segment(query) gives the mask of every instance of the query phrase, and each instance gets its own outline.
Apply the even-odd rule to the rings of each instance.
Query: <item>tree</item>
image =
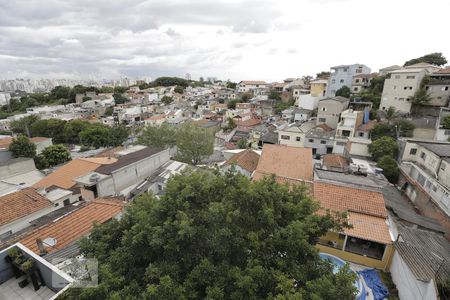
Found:
[[[322,71],[316,74],[316,78],[325,78],[323,77],[327,78],[329,77],[331,73],[328,71]]]
[[[236,100],[230,100],[227,104],[227,108],[230,109],[234,109],[236,108],[236,104],[239,102]]]
[[[228,81],[227,84],[227,88],[232,89],[236,89],[237,83]]]
[[[70,87],[62,86],[56,86],[56,87],[52,89],[50,93],[50,97],[53,99],[69,99],[70,89],[71,91]]]
[[[99,91],[99,93],[114,93],[114,88],[112,87],[106,86],[102,86]]]
[[[241,95],[241,102],[246,103],[252,98],[252,94],[246,93],[245,93]]]
[[[213,154],[214,150],[214,135],[209,131],[191,124],[184,124],[180,129],[177,135],[177,157],[182,161],[188,163],[192,163],[195,165],[201,162],[202,158]]]
[[[345,85],[343,86],[339,89],[336,91],[335,95],[338,96],[344,97],[346,98],[350,98],[351,94],[351,91],[349,87]]]
[[[57,144],[65,142],[64,129],[66,121],[59,119],[50,119],[46,120],[39,120],[33,123],[30,128],[31,133],[33,137],[39,136],[52,138],[52,141]]]
[[[427,103],[431,100],[431,97],[427,90],[426,91],[425,87],[421,86],[415,93],[411,101],[412,105],[412,113],[415,114],[417,113],[418,106],[419,107]]]
[[[32,116],[27,116],[18,120],[11,122],[11,129],[14,133],[19,134],[25,135],[31,137],[30,129],[33,124],[39,120],[39,117],[35,115],[30,115]]]
[[[98,148],[107,146],[109,143],[110,136],[109,138],[110,131],[107,127],[101,124],[93,124],[85,129],[79,133],[79,137],[81,144],[87,147],[91,147]]]
[[[99,264],[99,285],[90,289],[71,288],[62,295],[62,299],[289,299],[338,299],[349,300],[355,298],[354,275],[346,266],[334,274],[332,265],[329,261],[321,260],[315,245],[319,238],[331,230],[342,230],[341,216],[318,214],[319,204],[311,199],[304,187],[297,186],[291,188],[279,184],[272,178],[256,182],[232,172],[221,175],[217,173],[188,171],[170,178],[165,194],[158,198],[147,193],[133,201],[121,219],[95,226],[89,236],[83,238],[80,245],[84,257],[97,259]]]
[[[416,58],[409,60],[405,62],[404,66],[407,66],[419,63],[426,63],[438,66],[441,66],[447,64],[447,60],[446,59],[442,54],[441,52],[434,52],[436,53],[431,53],[418,58]]]
[[[249,148],[249,147],[247,139],[244,138],[240,139],[237,143],[237,147],[240,149],[245,149]]]
[[[389,136],[385,136],[379,138],[375,140],[370,144],[369,143],[368,150],[370,154],[371,154],[375,161],[377,161],[382,157],[386,155],[392,157],[396,157],[398,153],[398,145],[395,139]]]
[[[154,126],[149,126],[144,129],[142,133],[138,138],[138,144],[142,144],[151,147],[161,148],[172,147],[176,145],[177,137],[177,132],[176,128],[170,125],[163,123],[160,127]]]
[[[48,168],[50,166],[48,162],[42,154],[40,154],[36,156],[35,155],[34,162],[37,169],[42,170]]]
[[[112,116],[114,111],[113,107],[107,107],[105,110],[104,115],[107,116]]]
[[[69,95],[69,101],[70,103],[74,103],[76,100],[76,94],[84,94],[86,91],[86,87],[81,85],[76,85],[70,90]]]
[[[222,129],[225,131],[230,131],[237,127],[237,125],[234,120],[233,118],[229,117],[227,120],[227,125]]]
[[[441,125],[442,125],[444,129],[450,129],[450,115],[446,117],[441,121]]]
[[[400,172],[397,163],[391,156],[385,155],[377,162],[377,167],[383,169],[383,173],[386,178],[387,178],[390,183],[396,184],[398,180]]]
[[[128,98],[126,97],[121,93],[114,93],[113,96],[115,104],[123,104],[128,101]]]
[[[159,86],[166,86],[164,87],[173,86],[180,86],[185,88],[186,87],[189,85],[188,81],[182,78],[174,77],[158,77],[160,78],[156,78],[152,83],[153,88],[154,87]]]
[[[48,166],[52,167],[66,162],[71,160],[71,155],[69,151],[64,145],[60,144],[56,144],[47,147],[43,150],[41,154],[42,156],[48,164]]]
[[[184,87],[182,86],[177,86],[174,88],[174,92],[176,93],[183,94],[184,92]]]
[[[393,127],[394,127],[393,130],[395,133],[394,137],[400,136],[405,137],[412,137],[413,135],[413,130],[415,129],[415,125],[411,122],[405,119],[399,119],[395,121]]]
[[[15,158],[20,157],[25,157],[34,158],[36,155],[36,145],[30,141],[28,137],[21,135],[20,134],[17,138],[13,138],[12,142],[9,146],[9,150]]]
[[[382,113],[388,124],[392,123],[391,122],[399,117],[399,113],[396,111],[395,107],[390,106],[387,110],[382,112]]]
[[[128,138],[130,134],[130,129],[122,125],[120,125],[112,128],[110,128],[109,139],[108,145],[111,146],[116,147],[122,145]]]
[[[281,101],[281,93],[275,90],[270,90],[270,92],[268,98],[271,99],[279,101]]]
[[[74,119],[76,120],[71,120],[67,122],[64,126],[63,132],[64,138],[66,143],[71,144],[80,144],[79,134],[88,127],[91,125],[88,122],[81,120]]]
[[[168,105],[173,102],[173,98],[169,96],[166,95],[161,98],[161,102],[166,105]]]

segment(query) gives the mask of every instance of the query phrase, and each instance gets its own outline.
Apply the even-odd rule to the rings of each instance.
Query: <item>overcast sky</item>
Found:
[[[244,79],[279,81],[287,77],[311,75],[339,64],[364,63],[375,71],[382,67],[397,64],[403,64],[405,60],[433,52],[442,52],[450,60],[449,18],[450,0],[364,0],[259,0],[121,0],[0,0],[0,78],[30,77],[71,78],[117,78],[123,76],[133,77],[182,76],[189,72],[193,78],[213,76],[223,79],[239,80]]]

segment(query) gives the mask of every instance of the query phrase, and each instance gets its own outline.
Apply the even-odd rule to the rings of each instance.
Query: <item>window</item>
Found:
[[[410,153],[408,154],[412,155],[416,155],[417,151],[417,149],[415,148],[411,148],[410,151]]]
[[[434,185],[432,187],[433,192],[436,192],[437,191],[437,187],[438,186]]]
[[[66,206],[70,205],[70,199],[66,199],[63,201],[63,205]]]
[[[344,79],[342,79],[341,78],[340,83],[344,83]]]
[[[402,77],[399,75],[395,75],[395,79],[400,79]]]
[[[424,160],[426,159],[426,154],[423,152],[421,152],[420,157],[423,161]]]
[[[296,141],[301,141],[301,138],[300,137],[296,137]]]
[[[326,111],[326,107],[322,107],[321,110],[322,111]]]
[[[446,168],[446,164],[445,163],[441,163],[440,169],[443,170],[447,169]]]
[[[411,75],[409,75],[405,77],[407,78],[405,79],[415,79],[415,76]]]
[[[354,91],[358,91],[358,88],[356,87],[354,87]]]
[[[343,71],[343,72],[347,72],[348,70],[348,68],[344,68]]]
[[[320,144],[326,144],[326,141],[324,140],[322,140],[321,139]]]
[[[449,90],[449,86],[445,86],[444,88],[443,86],[443,91],[448,91]]]
[[[364,132],[360,132],[358,133],[359,137],[364,137]]]
[[[450,135],[450,130],[445,130],[444,133],[444,135],[448,135],[446,136]]]
[[[319,118],[319,122],[326,122],[326,118]]]
[[[286,135],[281,135],[281,139],[286,140],[290,140],[290,136]]]
[[[334,84],[335,83],[335,79],[332,79],[331,83]]]
[[[355,79],[355,83],[359,83],[359,79]]]
[[[427,90],[430,90],[430,86],[426,86],[425,89],[425,90],[429,91]]]
[[[406,98],[400,98],[397,100],[402,101],[406,100],[404,99]]]
[[[309,139],[308,142],[313,143],[315,141],[313,139]]]
[[[406,86],[405,85],[404,90],[407,90],[409,88]]]

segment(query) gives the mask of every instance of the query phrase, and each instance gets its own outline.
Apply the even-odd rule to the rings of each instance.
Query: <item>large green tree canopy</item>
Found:
[[[343,215],[317,214],[318,204],[311,199],[303,187],[288,188],[275,182],[274,177],[253,183],[243,176],[232,172],[223,175],[209,172],[194,172],[189,170],[183,174],[172,177],[167,186],[166,193],[160,198],[150,195],[141,196],[131,204],[121,220],[95,226],[93,232],[80,243],[84,256],[99,259],[99,287],[85,289],[69,289],[62,298],[73,299],[355,299],[354,276],[346,267],[334,275],[332,266],[319,258],[315,244],[319,237],[331,229],[340,229]]]

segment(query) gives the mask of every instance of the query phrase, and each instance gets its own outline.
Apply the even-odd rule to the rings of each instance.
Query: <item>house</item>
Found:
[[[334,154],[325,154],[322,159],[322,168],[332,171],[341,172],[341,173],[348,172],[350,164],[350,161],[345,156]]]
[[[278,144],[290,146],[295,147],[304,147],[305,139],[306,134],[313,128],[315,127],[315,121],[311,120],[311,121],[300,123],[294,123],[287,125],[283,127],[278,130]]]
[[[344,148],[349,138],[355,137],[355,133],[358,127],[363,124],[364,112],[360,111],[354,111],[353,109],[349,109],[342,112],[340,116],[340,121],[337,125],[336,132],[335,143],[333,149],[333,153],[342,154],[344,153]]]
[[[317,117],[317,125],[323,124],[327,125],[333,129],[336,129],[338,124],[341,112],[347,109],[349,104],[349,99],[341,96],[336,97],[323,99],[319,101]]]
[[[311,94],[305,94],[299,96],[294,105],[302,109],[314,110],[318,107],[319,101],[325,98],[326,97],[320,96],[315,96]]]
[[[45,177],[43,173],[36,169],[34,161],[32,158],[27,158],[21,157],[19,158],[11,159],[5,162],[0,162],[0,196],[13,192],[17,191],[24,188],[31,186]]]
[[[425,85],[425,90],[429,93],[431,98],[429,102],[423,104],[428,106],[428,105],[432,106],[443,107],[443,106],[448,107],[450,99],[450,66],[430,74]]]
[[[81,187],[81,193],[85,199],[93,199],[98,197],[117,196],[121,195],[127,198],[133,188],[143,181],[147,177],[152,175],[159,167],[168,162],[171,156],[170,149],[164,149],[144,147],[142,149],[128,153],[119,157],[116,161],[110,164],[105,164],[98,167],[89,172],[81,174],[73,180]]]
[[[391,72],[391,76],[385,80],[380,105],[380,110],[386,110],[390,107],[394,107],[398,111],[402,113],[410,113],[412,104],[412,99],[417,90],[421,87],[423,77],[429,73],[425,68],[419,68],[413,69],[409,68],[407,69],[403,69]]]
[[[221,168],[226,171],[233,167],[234,167],[236,171],[244,175],[249,178],[250,178],[253,173],[256,169],[260,158],[260,154],[251,149],[247,149],[235,154],[229,159],[225,163]]]
[[[53,203],[45,197],[32,188],[25,188],[25,189],[4,195],[0,197],[0,205],[1,209],[0,214],[0,241],[23,229],[29,226],[31,222],[59,208],[59,203]]]
[[[370,74],[370,68],[362,64],[354,64],[352,65],[342,65],[331,68],[331,72],[329,80],[328,80],[326,96],[328,97],[332,97],[336,96],[336,91],[344,86],[348,86],[349,90],[352,85],[353,77],[357,75],[364,74]]]
[[[9,147],[11,143],[12,143],[14,138],[10,136],[3,136],[0,140],[0,162],[5,162],[11,159],[12,159],[12,154],[9,150]],[[51,138],[43,137],[33,137],[29,140],[36,146],[36,154],[40,154],[45,148],[51,145],[52,145],[52,140]]]
[[[312,110],[304,109],[296,107],[294,107],[293,109],[294,119],[293,117],[294,122],[304,122],[308,121],[311,117],[313,112]]]
[[[158,115],[154,115],[149,117],[145,119],[144,118],[145,125],[150,126],[161,126],[166,120],[166,115],[164,114],[160,114]]]
[[[384,76],[391,73],[391,72],[402,69],[404,67],[397,65],[391,65],[393,66],[386,67],[379,70],[379,76]]]
[[[262,153],[255,171],[254,172],[252,178],[254,180],[261,180],[265,177],[275,176],[276,180],[281,183],[292,184],[305,184],[309,187],[312,183],[313,177],[312,152],[310,148],[304,148],[292,147],[284,145],[275,145],[265,144],[263,147]]]
[[[436,219],[450,233],[450,142],[444,142],[410,139],[401,139],[402,149],[400,156],[401,160],[400,167],[400,178],[398,184],[409,198],[424,216]]]
[[[372,156],[369,152],[369,145],[373,142],[371,141],[373,140],[364,138],[358,137],[349,137],[345,145],[343,150],[343,154],[348,157],[356,157],[371,158]]]
[[[362,90],[370,87],[373,78],[377,77],[379,73],[372,73],[368,74],[360,74],[353,76],[353,79],[351,87],[351,91],[353,94],[357,94],[361,92]]]
[[[334,143],[335,137],[335,130],[334,130],[325,124],[317,125],[306,133],[304,143],[304,147],[311,148],[313,155],[320,155],[329,154],[333,152]]]
[[[354,136],[359,138],[370,139],[371,137],[371,132],[375,127],[375,126],[379,124],[380,123],[376,120],[367,120],[369,121],[365,122],[357,127],[356,131],[354,135]]]
[[[325,97],[327,88],[328,80],[324,79],[317,79],[310,82],[310,95],[313,97]]]
[[[396,286],[399,292],[399,298],[404,299],[418,300],[425,299],[442,299],[437,286],[438,282],[442,281],[450,277],[450,243],[440,234],[426,230],[405,226],[398,224],[398,238],[394,244],[395,250],[390,268],[392,279]]]
[[[320,213],[324,213],[328,210],[332,212],[347,213],[348,221],[352,228],[346,228],[340,231],[331,231],[319,239],[317,246],[320,252],[327,253],[338,257],[344,260],[371,267],[384,270],[388,270],[393,252],[392,239],[389,226],[387,213],[382,192],[378,189],[359,185],[343,184],[342,183],[315,179],[314,186],[314,199],[318,201],[321,207]],[[353,177],[358,176],[349,175]]]
[[[246,93],[253,92],[259,90],[264,89],[267,87],[267,83],[263,81],[253,81],[246,80],[239,82],[237,85],[237,92],[240,93]]]
[[[446,108],[442,107],[441,106],[438,118],[436,122],[436,132],[434,138],[434,140],[441,141],[448,141],[450,138],[450,128],[445,128],[443,124],[443,120],[448,117],[450,116],[450,108]]]

